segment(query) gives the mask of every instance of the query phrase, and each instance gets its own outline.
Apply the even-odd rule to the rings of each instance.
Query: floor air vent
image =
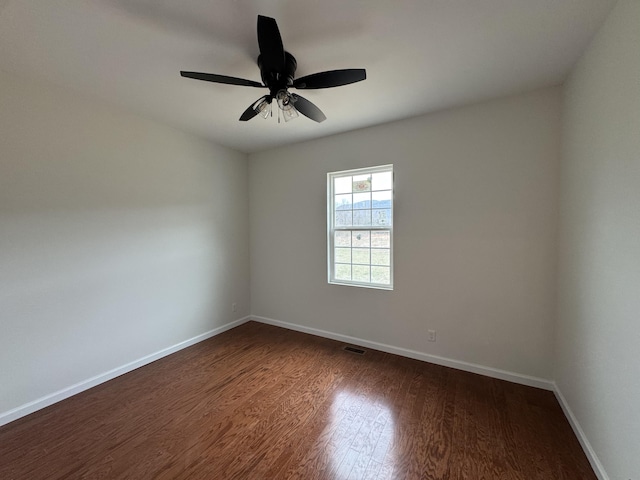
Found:
[[[343,350],[354,353],[359,355],[363,355],[365,354],[365,350],[352,346],[345,346],[344,345]]]

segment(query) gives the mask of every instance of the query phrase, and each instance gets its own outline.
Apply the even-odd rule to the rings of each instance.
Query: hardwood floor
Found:
[[[553,393],[371,350],[362,356],[342,350],[342,343],[250,322],[0,428],[0,479],[333,479],[432,479],[597,480]]]

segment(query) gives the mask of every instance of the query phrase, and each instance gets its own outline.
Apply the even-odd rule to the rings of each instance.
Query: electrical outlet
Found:
[[[233,302],[235,303],[232,303],[232,312],[235,312],[233,313],[237,312],[237,303]]]
[[[436,340],[436,331],[434,330],[428,330],[427,333],[427,340],[430,342],[435,342]]]

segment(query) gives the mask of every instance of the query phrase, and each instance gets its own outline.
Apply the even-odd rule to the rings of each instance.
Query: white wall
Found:
[[[560,144],[560,89],[544,90],[249,155],[250,194],[252,314],[389,345],[547,379],[551,378],[554,331],[558,179]],[[326,172],[389,163],[395,166],[395,288],[392,292],[326,284]],[[437,329],[437,343],[426,342],[427,329]]]
[[[565,87],[564,100],[560,256],[559,313],[555,377],[559,388],[597,456],[612,480],[639,479],[640,471],[640,54],[640,1],[623,0],[616,7],[575,68]]]
[[[246,156],[57,88],[0,73],[0,414],[208,331],[249,314],[248,208]],[[230,310],[233,300],[239,305],[236,314]]]

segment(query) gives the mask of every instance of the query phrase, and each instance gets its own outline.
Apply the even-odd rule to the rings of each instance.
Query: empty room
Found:
[[[82,479],[563,480],[640,480],[640,0],[270,0],[90,0],[0,0],[0,480]]]

